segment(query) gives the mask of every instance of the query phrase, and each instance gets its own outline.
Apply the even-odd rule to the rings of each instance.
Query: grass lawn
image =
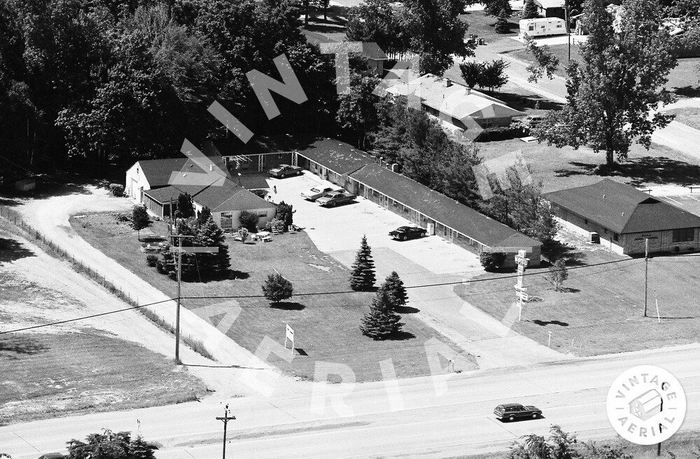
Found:
[[[0,336],[0,373],[2,377],[0,396],[0,425],[10,423],[100,411],[122,410],[192,401],[205,394],[206,389],[201,382],[186,372],[177,370],[171,360],[136,344],[107,335],[95,330],[84,329],[75,333],[59,334],[17,333]]]
[[[545,192],[594,183],[604,178],[596,172],[596,167],[606,162],[604,152],[595,153],[591,150],[583,148],[576,150],[569,147],[559,148],[542,143],[526,143],[516,139],[502,141],[482,142],[477,143],[481,157],[487,161],[513,151],[521,150],[525,160],[530,167],[535,181],[541,181]],[[639,187],[657,184],[675,184],[684,185],[696,183],[700,173],[700,166],[694,161],[666,147],[653,144],[650,150],[646,150],[641,146],[633,144],[627,161],[622,163],[618,169],[612,173],[612,178]]]
[[[495,30],[495,25],[498,18],[488,15],[483,11],[468,11],[458,17],[469,25],[467,35],[473,34],[483,39],[488,43],[494,40],[517,35],[519,31],[519,18],[516,12],[509,20],[510,30],[511,34],[498,34]]]
[[[680,96],[691,97],[696,97],[700,96],[700,58],[686,58],[679,59],[676,67],[670,71],[666,88]],[[555,73],[562,77],[566,77],[565,67],[568,62],[568,45],[553,45],[548,47],[559,60],[561,64]],[[535,63],[534,57],[524,49],[513,50],[507,53],[511,56],[522,61]],[[571,60],[581,60],[580,51],[578,45],[571,44]]]
[[[229,247],[233,268],[243,274],[235,279],[205,282],[192,282],[183,284],[183,296],[261,296],[261,286],[268,275],[277,270],[294,284],[296,293],[321,293],[317,295],[295,297],[273,309],[265,298],[248,298],[238,300],[243,310],[228,335],[247,349],[255,351],[266,335],[280,343],[284,341],[285,323],[291,324],[295,331],[297,352],[291,364],[272,355],[269,361],[289,373],[305,379],[312,379],[316,361],[343,363],[352,368],[358,381],[381,380],[379,361],[392,359],[398,377],[410,377],[430,374],[423,343],[434,336],[447,343],[448,340],[410,314],[403,315],[405,333],[396,340],[374,341],[360,334],[359,324],[373,297],[373,293],[352,293],[328,294],[323,292],[349,291],[348,270],[329,256],[319,251],[304,232],[274,236],[273,242],[244,244],[232,242]],[[168,295],[175,296],[176,284],[166,276],[158,274],[154,268],[147,267],[135,234],[124,224],[117,223],[113,213],[99,213],[71,219],[72,227],[90,243]],[[185,307],[193,309],[223,301],[219,299],[183,300]],[[465,354],[461,369],[474,369],[473,358]],[[154,232],[164,234],[162,222],[155,225]]]
[[[700,130],[700,108],[696,107],[689,107],[687,108],[680,108],[668,110],[666,113],[675,114],[675,120],[681,123],[696,129]]]
[[[552,333],[551,344],[554,349],[586,356],[654,348],[696,342],[700,333],[700,316],[697,312],[697,286],[700,279],[700,255],[654,257],[649,262],[649,289],[648,318],[643,318],[644,298],[644,260],[625,258],[586,244],[569,258],[569,278],[564,284],[565,292],[555,292],[545,277],[548,268],[528,269],[524,283],[535,300],[526,304],[523,309],[523,321],[514,323],[515,330],[545,345],[548,341],[548,332]],[[457,286],[456,292],[467,301],[498,318],[502,318],[514,302],[513,273],[499,274],[488,273],[476,279],[496,279]],[[656,321],[655,294],[658,299],[661,322]],[[622,262],[598,266],[587,266],[616,260]]]

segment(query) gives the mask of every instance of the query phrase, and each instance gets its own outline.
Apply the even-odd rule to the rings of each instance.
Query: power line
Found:
[[[176,300],[176,298],[171,298],[159,301],[85,316],[10,330],[6,331],[0,331],[0,335],[37,329],[85,320],[92,318],[104,316],[160,304]],[[517,275],[512,275],[457,281],[423,284],[409,286],[405,286],[406,290],[413,289],[466,284],[501,280],[518,277]],[[193,300],[214,299],[260,299],[266,297],[261,294],[255,295],[234,295],[181,297],[181,299]],[[300,297],[363,293],[352,290],[340,290],[336,291],[316,292],[307,292],[295,293],[294,296]],[[607,265],[611,265],[631,261],[635,261],[635,259],[623,259],[597,263],[588,265],[574,266],[567,269],[571,270],[575,270]],[[545,272],[526,272],[523,276],[538,276],[545,275]]]
[[[127,311],[134,310],[172,301],[175,299],[173,298],[150,303],[124,308],[85,316],[42,324],[5,331],[0,331],[0,335],[24,331],[42,328],[69,323],[95,318]]]

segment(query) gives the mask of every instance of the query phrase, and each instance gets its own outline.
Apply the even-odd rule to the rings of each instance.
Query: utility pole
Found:
[[[225,412],[223,417],[216,417],[216,419],[222,421],[224,426],[223,435],[223,445],[222,458],[225,459],[226,457],[226,451],[227,429],[227,424],[229,420],[236,420],[235,416],[229,416],[229,406],[227,403],[225,407]]]
[[[648,300],[647,296],[648,282],[648,246],[649,238],[645,236],[645,271],[644,294],[644,317],[647,317],[647,306]]]
[[[570,25],[570,16],[568,0],[565,0],[564,10],[565,14],[566,28],[568,48],[568,62],[570,62],[571,58],[571,48]]]
[[[179,353],[180,337],[180,319],[181,297],[181,279],[182,253],[210,253],[208,254],[218,253],[220,247],[182,247],[182,239],[187,238],[193,238],[196,236],[179,234],[177,235],[172,235],[169,237],[178,239],[178,246],[175,250],[178,252],[177,259],[177,292],[176,313],[175,336],[176,334],[175,349],[175,360],[177,364],[181,364]]]

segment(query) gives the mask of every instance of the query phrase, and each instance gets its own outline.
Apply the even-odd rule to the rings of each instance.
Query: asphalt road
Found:
[[[700,345],[687,347],[517,368],[402,380],[395,384],[382,382],[352,386],[307,384],[307,392],[289,396],[279,394],[271,398],[256,396],[229,400],[230,408],[237,419],[229,424],[228,457],[391,457],[402,456],[441,457],[504,450],[514,439],[529,433],[545,434],[551,424],[557,424],[585,439],[603,439],[616,437],[606,417],[605,398],[610,384],[624,369],[643,364],[658,365],[672,372],[683,384],[688,400],[688,413],[682,430],[700,430]],[[16,459],[35,458],[42,452],[60,449],[68,439],[103,429],[139,431],[147,440],[161,443],[158,458],[221,458],[222,424],[214,418],[223,414],[222,405],[204,402],[50,420],[0,427],[0,448]],[[533,404],[542,409],[545,419],[506,423],[496,421],[491,413],[496,404],[510,401]],[[333,396],[344,395],[339,400],[338,411],[331,402]]]

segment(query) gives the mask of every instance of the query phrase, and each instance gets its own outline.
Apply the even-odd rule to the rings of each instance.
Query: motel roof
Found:
[[[346,143],[331,139],[325,139],[314,142],[309,148],[297,153],[341,175],[349,174],[359,169],[372,161],[370,156]]]
[[[634,233],[700,227],[700,217],[649,195],[631,186],[609,179],[604,179],[594,184],[547,193],[545,196],[550,202],[618,233]]]
[[[442,224],[467,236],[492,249],[503,248],[522,248],[539,247],[541,243],[487,216],[403,175],[393,172],[375,163],[370,163],[350,175],[354,179],[402,204],[415,210]]]

